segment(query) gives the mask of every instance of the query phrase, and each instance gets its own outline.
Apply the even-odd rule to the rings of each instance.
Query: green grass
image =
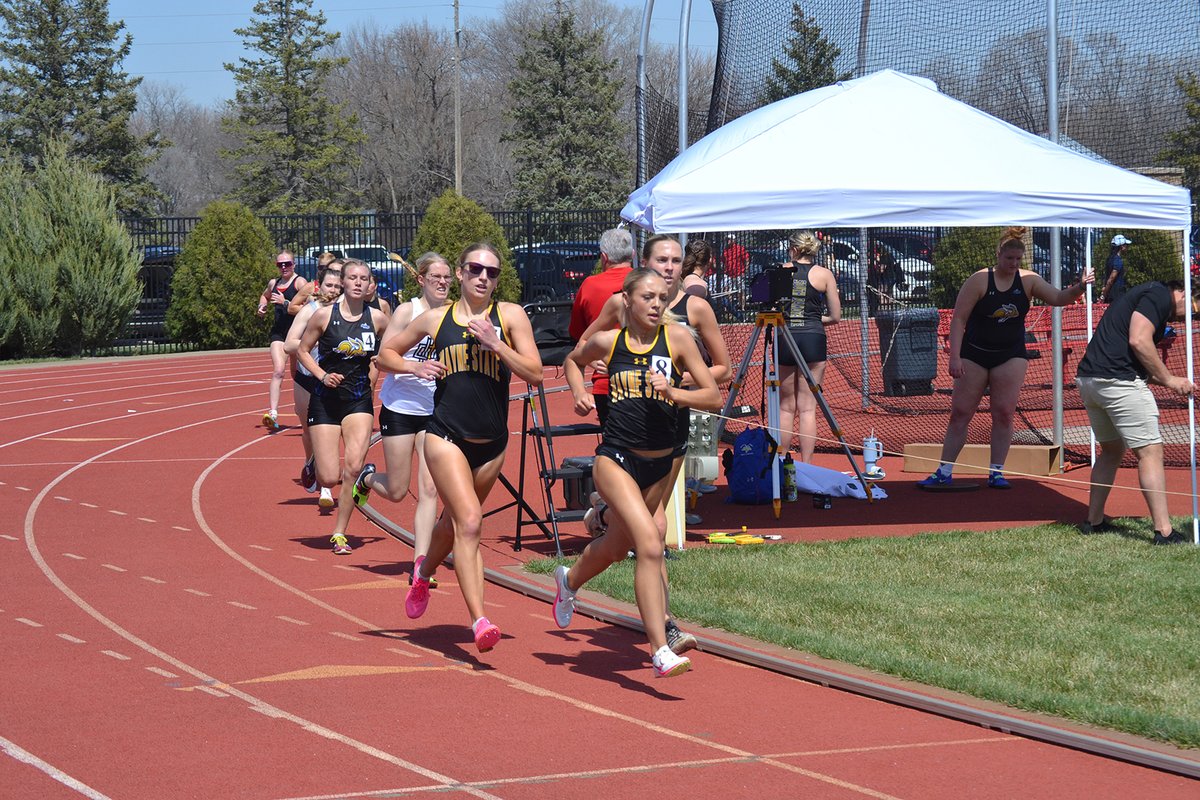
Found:
[[[1200,747],[1200,551],[1189,546],[1151,547],[1148,532],[1083,537],[1063,524],[990,532],[958,532],[800,544],[692,547],[670,562],[671,609],[678,618],[981,698],[1190,747]],[[614,566],[587,587],[633,603],[632,560]],[[530,571],[550,572],[555,560],[530,563]]]

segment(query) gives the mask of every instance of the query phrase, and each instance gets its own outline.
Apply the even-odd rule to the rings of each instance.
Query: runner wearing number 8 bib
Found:
[[[387,319],[364,304],[370,281],[370,268],[362,261],[350,260],[343,265],[343,296],[338,302],[314,312],[303,337],[298,355],[299,362],[311,372],[318,382],[312,394],[307,419],[314,453],[317,482],[323,487],[331,487],[340,481],[342,491],[331,541],[335,555],[352,552],[345,536],[353,505],[350,501],[355,481],[364,464],[374,420],[372,381],[374,370],[373,362]],[[344,463],[338,472],[339,441],[344,447]],[[312,347],[318,347],[318,357],[313,359]]]

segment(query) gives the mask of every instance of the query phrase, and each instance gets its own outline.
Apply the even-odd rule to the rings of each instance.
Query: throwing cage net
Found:
[[[787,95],[887,68],[932,78],[943,92],[1037,135],[1047,135],[1047,0],[1009,0],[964,4],[945,0],[911,3],[888,0],[711,0],[718,28],[718,49],[709,106],[687,109],[689,142],[774,100],[771,85],[788,87]],[[844,322],[828,329],[828,363],[823,381],[824,395],[849,443],[876,432],[889,452],[900,452],[906,443],[942,441],[950,409],[952,381],[947,370],[950,311],[935,304],[933,285],[937,245],[946,229],[876,229],[855,231],[826,230],[823,257],[837,277]],[[1200,4],[1177,0],[1057,0],[1059,143],[1086,155],[1172,183],[1181,183],[1182,171],[1161,167],[1160,153],[1170,144],[1168,136],[1188,123],[1177,79],[1200,70]],[[750,338],[757,310],[749,291],[760,271],[786,260],[786,231],[757,231],[747,219],[747,231],[736,233],[688,232],[712,244],[717,268],[709,277],[710,293],[736,366]],[[1035,304],[1027,320],[1030,359],[1013,441],[1018,444],[1051,444],[1053,437],[1053,387],[1049,308]],[[1063,309],[1064,458],[1087,461],[1091,434],[1073,380],[1089,331],[1083,305]],[[644,99],[643,151],[645,176],[653,176],[678,154],[677,87],[649,83]],[[1156,389],[1168,465],[1187,466],[1189,453],[1186,401]],[[764,421],[760,354],[737,397],[745,416],[727,425],[727,436]],[[1085,230],[1062,230],[1062,285],[1074,280],[1085,265]],[[1048,230],[1035,229],[1025,265],[1049,278]],[[1159,350],[1173,374],[1185,374],[1186,348],[1181,334]],[[968,443],[987,444],[991,432],[987,395],[969,429]],[[846,126],[900,124],[864,111]],[[1103,257],[1093,258],[1098,293],[1105,274]],[[1104,243],[1118,231],[1097,231],[1094,241]],[[817,435],[832,438],[820,419]],[[836,444],[825,439],[818,448],[833,451]],[[797,152],[796,158],[821,158],[821,154]],[[1137,231],[1120,231],[1137,241]]]

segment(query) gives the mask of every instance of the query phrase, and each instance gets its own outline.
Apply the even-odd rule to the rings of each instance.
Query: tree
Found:
[[[497,299],[518,302],[521,295],[521,283],[515,272],[510,249],[500,224],[478,204],[455,193],[453,189],[448,189],[429,205],[413,240],[412,252],[414,262],[420,254],[431,251],[443,255],[453,268],[463,248],[480,241],[492,242],[500,253],[502,269],[495,295]],[[408,299],[416,294],[418,288],[415,281],[405,281],[403,299]],[[451,286],[452,299],[461,295],[458,284]]]
[[[516,186],[522,206],[554,209],[616,206],[623,200],[633,179],[629,157],[622,145],[626,129],[619,116],[621,82],[611,77],[617,62],[601,58],[599,33],[579,33],[573,13],[558,0],[553,16],[528,38],[517,61],[519,74],[508,86],[514,102],[510,114],[515,126],[507,140],[514,142],[514,157],[517,165]]]
[[[1189,72],[1177,77],[1176,83],[1183,96],[1183,104],[1187,122],[1185,126],[1167,135],[1167,139],[1170,144],[1159,153],[1158,160],[1184,169],[1184,185],[1193,188],[1200,186],[1200,82],[1195,73]]]
[[[235,196],[259,213],[306,213],[353,209],[358,205],[348,190],[352,170],[359,162],[358,147],[364,140],[356,119],[326,97],[325,82],[334,68],[346,64],[346,59],[321,55],[338,40],[340,34],[325,32],[325,15],[311,12],[312,0],[259,0],[252,9],[255,16],[248,27],[235,29],[247,49],[262,54],[257,59],[240,58],[238,65],[224,64],[234,76],[237,86],[233,112],[223,120],[224,129],[238,138],[241,144],[220,153],[235,164]]]
[[[120,36],[125,25],[109,21],[107,0],[10,0],[0,4],[0,137],[31,168],[53,137],[66,137],[71,155],[82,160],[88,169],[101,175],[115,191],[118,208],[124,211],[143,211],[156,194],[144,173],[163,145],[153,131],[134,134],[129,121],[136,108],[136,90],[141,78],[132,78],[119,68],[131,48],[131,35]]]
[[[268,326],[254,314],[255,300],[275,274],[273,259],[276,253],[275,245],[264,224],[245,205],[217,200],[205,208],[200,221],[188,237],[176,263],[166,321],[168,333],[178,341],[195,342],[208,349],[261,346],[267,343]]]
[[[838,74],[835,66],[841,50],[823,36],[821,28],[814,17],[807,16],[799,3],[792,3],[793,17],[789,25],[793,35],[783,44],[783,54],[786,60],[772,59],[772,75],[767,78],[764,93],[764,102],[768,103],[851,78],[851,72]]]
[[[937,308],[953,308],[960,288],[967,278],[980,269],[995,263],[997,242],[1005,229],[996,227],[965,227],[951,229],[936,245],[932,279],[931,298]]]

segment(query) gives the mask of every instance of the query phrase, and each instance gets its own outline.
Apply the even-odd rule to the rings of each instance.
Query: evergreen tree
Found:
[[[136,106],[136,89],[142,79],[132,78],[119,67],[131,49],[131,35],[121,35],[124,24],[109,21],[107,0],[5,0],[0,8],[0,137],[30,169],[53,137],[67,137],[71,155],[82,160],[88,169],[101,175],[115,190],[118,207],[124,211],[144,210],[156,193],[144,174],[163,146],[156,134],[134,135],[129,123]]]
[[[619,116],[620,79],[614,77],[616,61],[602,58],[600,32],[586,33],[577,30],[575,15],[559,0],[554,15],[530,36],[518,58],[518,76],[508,85],[514,101],[510,115],[516,126],[506,139],[513,142],[517,171],[515,186],[524,207],[555,209],[587,207],[605,208],[623,204],[632,176],[631,160],[622,148],[625,130]]]
[[[430,203],[413,239],[412,252],[415,260],[422,253],[432,251],[444,256],[453,269],[463,248],[480,241],[491,242],[500,253],[502,269],[495,293],[497,299],[518,303],[521,296],[521,285],[513,267],[511,252],[502,228],[490,214],[475,202],[459,195],[451,188]],[[406,300],[415,295],[419,287],[415,280],[406,280],[402,297]],[[462,294],[456,281],[451,287],[451,298],[456,299]]]
[[[783,44],[783,54],[786,60],[772,59],[772,75],[767,78],[764,94],[764,103],[769,103],[850,78],[852,73],[838,74],[834,67],[841,50],[822,35],[822,30],[815,18],[806,15],[799,3],[793,3],[793,17],[789,26],[794,34]]]
[[[352,170],[360,163],[357,147],[364,139],[355,119],[326,97],[325,83],[333,69],[346,63],[346,59],[321,55],[336,42],[340,34],[325,31],[325,16],[311,11],[312,0],[259,0],[252,11],[256,16],[248,27],[235,29],[247,49],[261,54],[258,58],[240,58],[238,64],[224,64],[233,73],[237,86],[234,113],[223,120],[223,129],[241,139],[241,145],[220,153],[234,163],[235,196],[259,213],[306,213],[354,209],[358,202],[348,194]]]
[[[1177,87],[1182,91],[1187,124],[1181,129],[1167,135],[1170,146],[1160,152],[1159,161],[1184,168],[1184,186],[1194,189],[1200,185],[1200,82],[1194,72],[1176,78]]]

